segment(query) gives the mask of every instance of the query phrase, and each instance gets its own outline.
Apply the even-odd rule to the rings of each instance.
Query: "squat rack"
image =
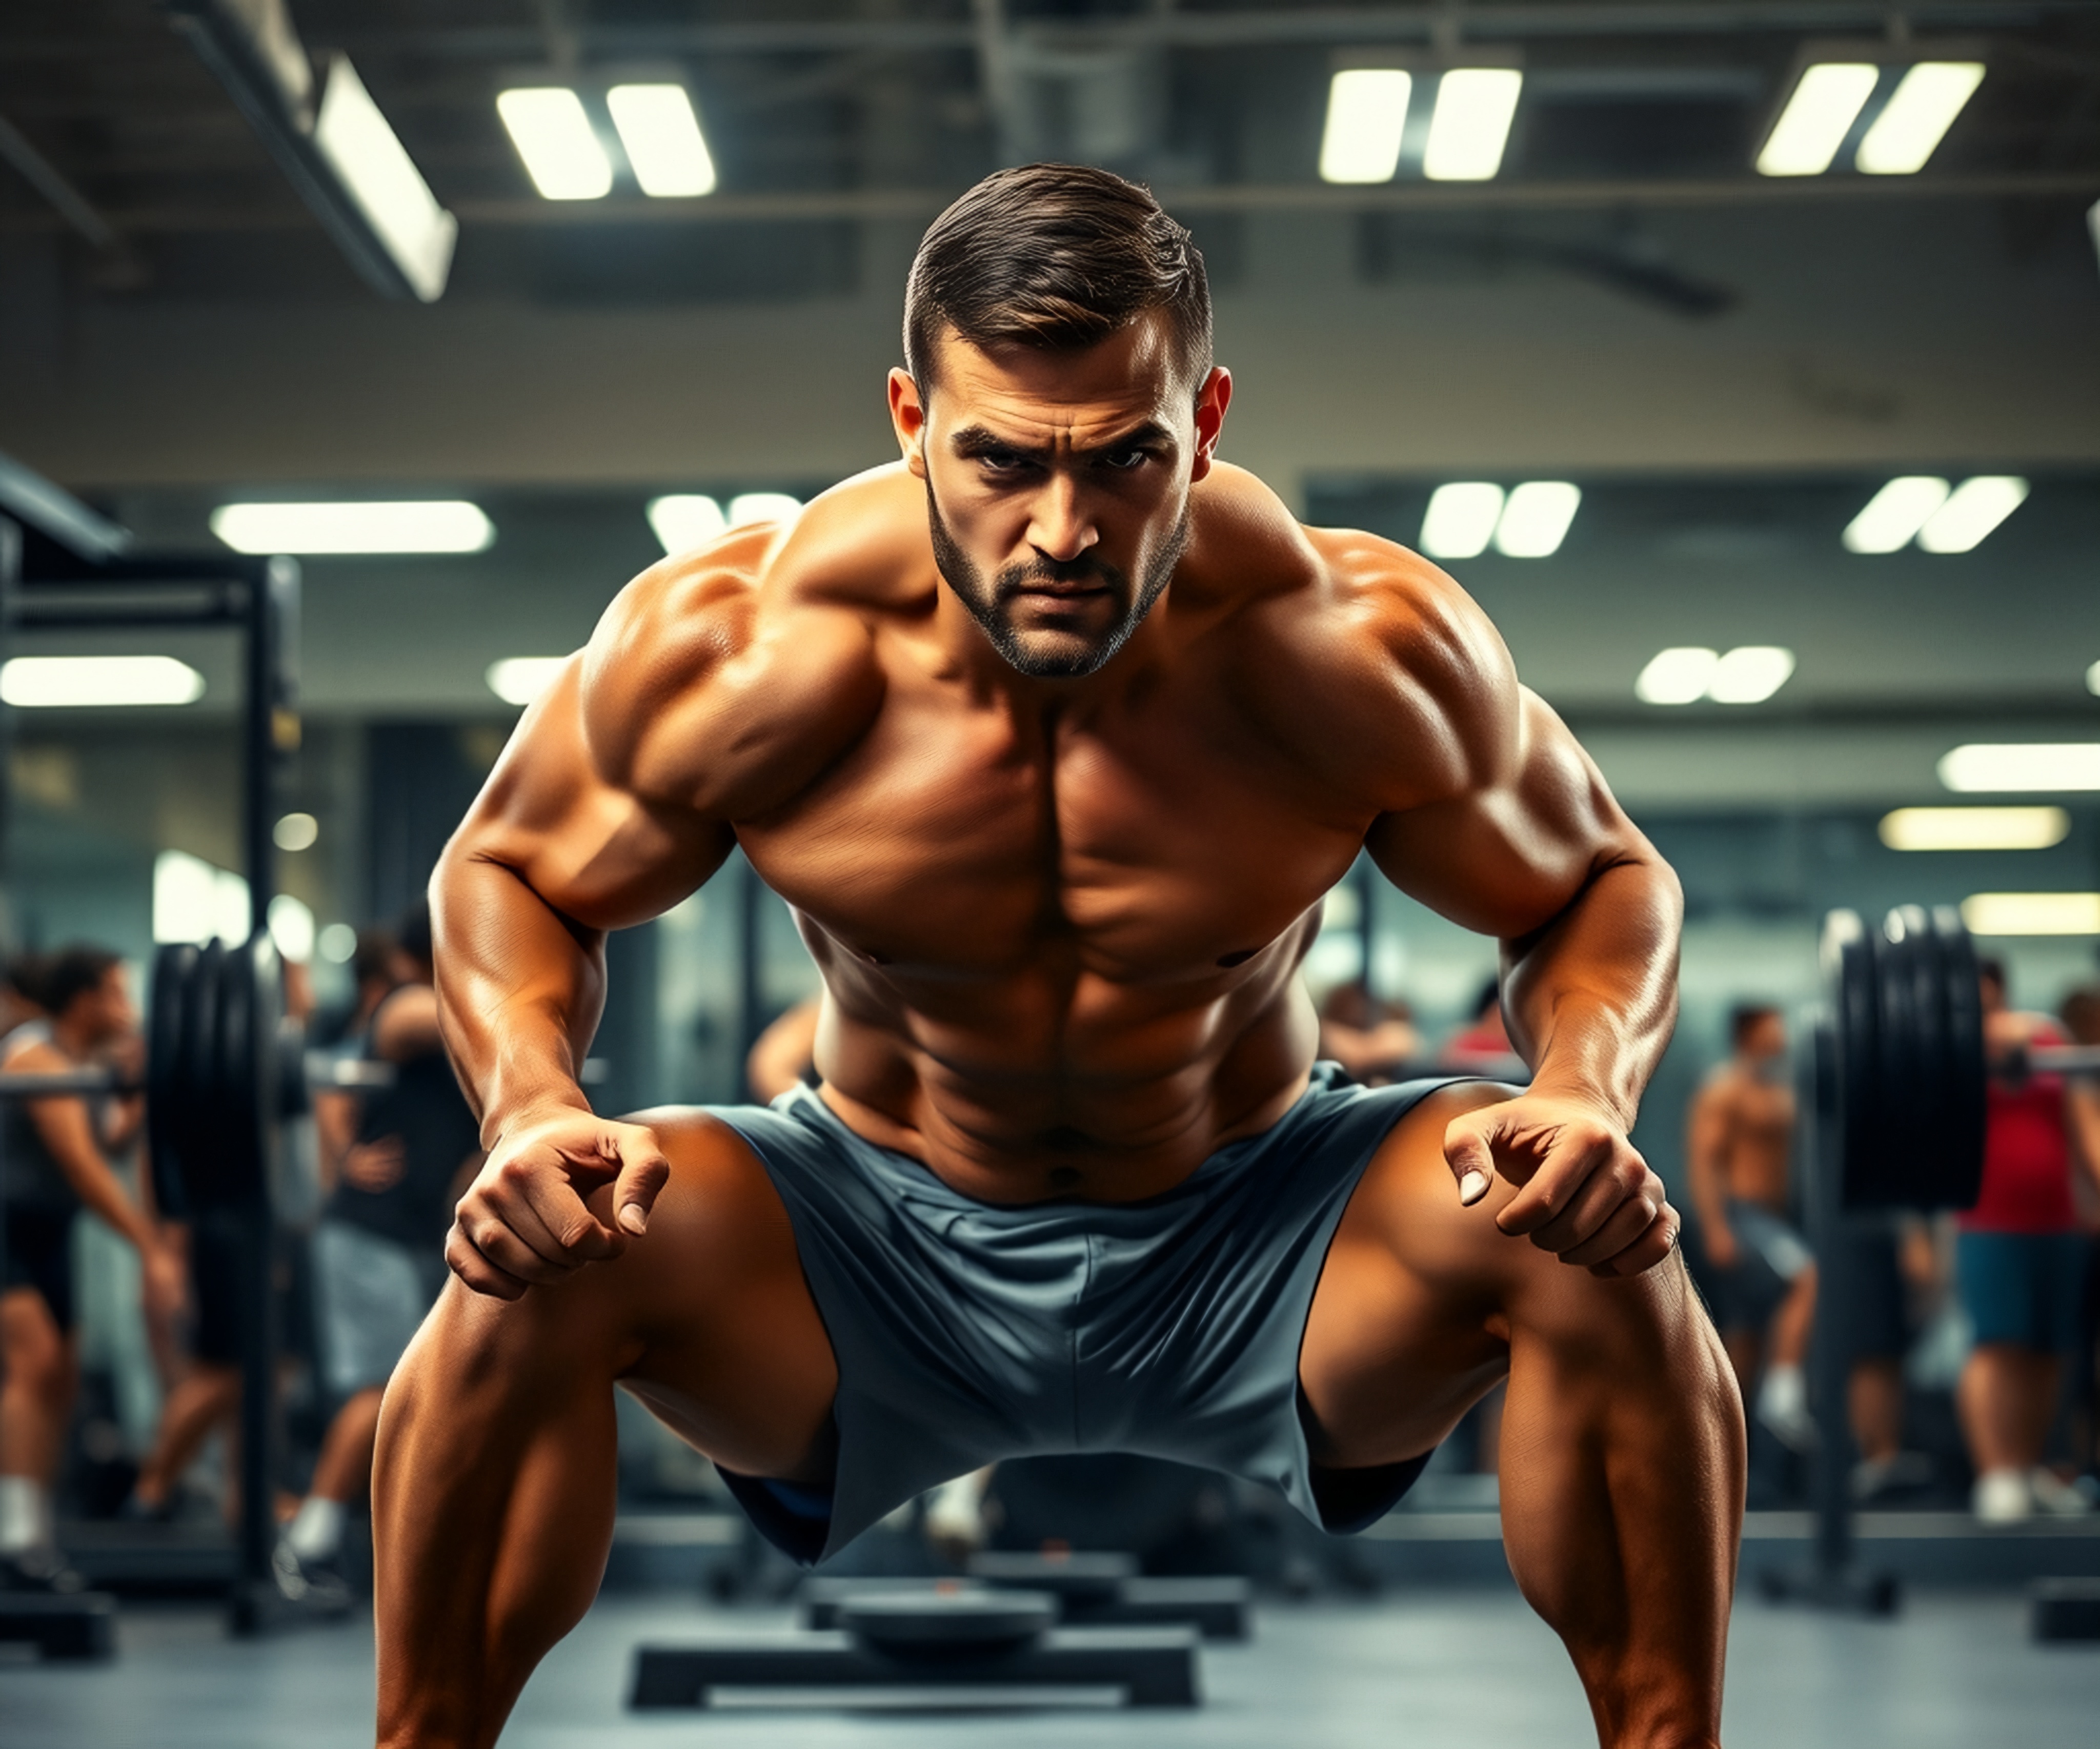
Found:
[[[134,552],[130,532],[11,459],[0,454],[0,663],[15,632],[95,630],[229,629],[240,636],[244,680],[240,734],[242,869],[249,891],[249,939],[265,932],[277,873],[273,831],[289,766],[300,744],[296,661],[302,575],[295,559],[232,554],[183,555]],[[276,1459],[281,1445],[275,1394],[277,1344],[273,1289],[274,1215],[267,1191],[276,1162],[267,1161],[258,1197],[229,1213],[240,1228],[241,1335],[240,1509],[228,1621],[236,1634],[262,1632],[285,1613],[273,1575]],[[13,712],[0,703],[0,877],[5,874]],[[157,1152],[151,1168],[163,1208],[180,1212],[179,1185]]]

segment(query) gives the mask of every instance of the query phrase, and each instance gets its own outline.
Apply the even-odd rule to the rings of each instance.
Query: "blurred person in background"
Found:
[[[2019,1522],[2036,1510],[2070,1514],[2089,1509],[2085,1496],[2042,1465],[2045,1447],[2058,1408],[2065,1357],[2077,1346],[2089,1245],[2080,1229],[2073,1187],[2074,1167],[2100,1174],[2100,1092],[2092,1082],[2024,1071],[2020,1055],[2026,1048],[2067,1042],[2050,1017],[2011,1009],[2004,963],[1988,958],[1979,962],[1986,1050],[1994,1071],[1988,1084],[1985,1155],[1981,1194],[1958,1222],[1955,1268],[1959,1293],[1974,1331],[1974,1345],[1960,1377],[1957,1402],[1976,1476],[1972,1504],[1983,1522]]]
[[[2100,1500],[2100,1170],[2090,1170],[2076,1183],[2080,1223],[2087,1235],[2087,1263],[2080,1324],[2080,1338],[2074,1362],[2078,1370],[2073,1386],[2075,1452],[2085,1477],[2084,1489],[2089,1500]],[[2059,1007],[2059,1018],[2074,1044],[2100,1047],[2100,984],[2073,990]],[[2096,1082],[2089,1076],[2082,1082],[2090,1098]]]
[[[52,1489],[63,1452],[77,1384],[73,1231],[76,1214],[84,1205],[138,1250],[148,1303],[165,1308],[182,1298],[183,1267],[106,1161],[93,1099],[82,1095],[1,1102],[0,1224],[5,1224],[4,1273],[0,1273],[0,1589],[77,1589],[57,1549]],[[117,955],[84,944],[60,949],[34,971],[30,992],[48,1017],[20,1024],[0,1044],[0,1068],[19,1074],[59,1073],[85,1068],[135,1029],[137,1020]]]
[[[393,1068],[392,1082],[358,1093],[354,1140],[341,1156],[313,1241],[318,1343],[325,1390],[338,1406],[329,1424],[308,1491],[280,1540],[275,1562],[279,1585],[288,1597],[333,1606],[348,1600],[339,1566],[347,1511],[367,1495],[383,1389],[446,1278],[443,1248],[457,1197],[481,1161],[479,1126],[455,1080],[439,1029],[429,910],[420,903],[400,922],[394,941],[398,982],[370,1011],[364,1055]]]
[[[745,1065],[746,1080],[753,1099],[766,1104],[796,1086],[818,1084],[814,1068],[816,1041],[823,999],[820,992],[796,1003],[774,1019],[761,1034],[748,1053]]]
[[[1353,1079],[1369,1086],[1388,1084],[1398,1077],[1408,1064],[1422,1055],[1423,1038],[1413,1023],[1412,1009],[1404,1002],[1374,999],[1361,979],[1340,984],[1330,990],[1319,1005],[1320,1055],[1339,1062]]]
[[[1491,978],[1483,985],[1471,1011],[1471,1020],[1446,1039],[1438,1052],[1437,1066],[1440,1069],[1461,1069],[1491,1062],[1505,1062],[1515,1055],[1507,1033],[1502,1007],[1499,980]]]
[[[1714,1286],[1714,1315],[1746,1402],[1754,1402],[1758,1419],[1790,1448],[1804,1452],[1814,1446],[1817,1431],[1809,1412],[1804,1365],[1814,1322],[1817,1278],[1813,1253],[1789,1218],[1791,1148],[1795,1116],[1785,1019],[1770,1003],[1738,1006],[1731,1018],[1732,1055],[1706,1077],[1690,1108],[1687,1154],[1690,1195]]]

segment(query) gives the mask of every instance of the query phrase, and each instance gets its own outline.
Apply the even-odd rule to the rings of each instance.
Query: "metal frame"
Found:
[[[274,830],[285,767],[298,745],[296,659],[301,579],[297,561],[284,557],[129,554],[126,531],[21,466],[0,457],[0,660],[16,629],[224,628],[241,634],[245,685],[241,727],[243,872],[249,885],[251,937],[265,931],[276,881]],[[280,1442],[275,1374],[277,1350],[273,1284],[274,1215],[266,1195],[259,1205],[240,1210],[242,1272],[241,1512],[228,1611],[235,1633],[258,1632],[276,1618],[280,1597],[271,1567],[276,1540],[274,1480]],[[11,712],[0,706],[0,876],[4,876],[7,755],[11,741]],[[33,576],[22,524],[34,527],[51,544]]]

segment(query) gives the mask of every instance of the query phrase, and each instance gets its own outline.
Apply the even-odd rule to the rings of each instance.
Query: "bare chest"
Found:
[[[837,767],[782,815],[739,834],[762,877],[845,951],[901,973],[996,979],[1047,957],[1123,985],[1205,978],[1246,962],[1288,930],[1350,866],[1370,817],[1316,789],[1215,698],[1167,698],[1088,719],[1019,719],[997,707],[965,708],[933,691],[890,698],[869,734]]]

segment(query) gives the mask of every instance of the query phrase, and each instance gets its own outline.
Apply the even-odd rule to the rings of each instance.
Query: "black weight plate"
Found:
[[[1071,1603],[1105,1601],[1116,1595],[1124,1583],[1138,1574],[1139,1564],[1135,1556],[1123,1553],[1097,1552],[1051,1553],[985,1551],[971,1557],[967,1569],[971,1576],[997,1587],[1035,1589],[1048,1593]]]
[[[215,938],[200,949],[183,990],[178,1060],[179,1124],[174,1134],[188,1207],[198,1212],[223,1206],[220,1170],[211,1138],[220,1019],[217,987],[225,955],[224,945]]]
[[[146,1086],[148,1155],[157,1205],[165,1218],[180,1218],[188,1212],[181,1169],[181,1139],[188,1115],[183,1109],[187,1086],[183,1071],[183,1028],[190,982],[196,976],[198,953],[193,944],[164,944],[157,951],[152,967],[147,1027]]]
[[[1855,1207],[1886,1209],[1912,1205],[1921,1180],[1929,1178],[1939,1085],[1935,1077],[1934,1027],[1930,1011],[1937,1004],[1925,914],[1913,906],[1890,911],[1874,947],[1880,1002],[1877,1055],[1881,1076],[1880,1099],[1883,1133],[1876,1173]]]
[[[1872,940],[1856,912],[1840,909],[1827,914],[1820,949],[1833,1047],[1835,1124],[1841,1200],[1845,1207],[1860,1206],[1860,1197],[1869,1194],[1880,1168],[1885,1140],[1880,1126],[1878,1039],[1879,998]]]
[[[1973,943],[1957,910],[1939,906],[1930,917],[1938,958],[1948,1089],[1945,1102],[1947,1172],[1929,1209],[1966,1209],[1974,1205],[1981,1191],[1987,1116],[1987,1072],[1977,963]]]
[[[1008,1650],[1029,1642],[1056,1624],[1059,1611],[1057,1600],[1044,1593],[1020,1591],[960,1591],[946,1593],[902,1591],[858,1597],[839,1606],[838,1625],[853,1636],[896,1658],[938,1659]]]
[[[210,1108],[215,1132],[214,1146],[223,1166],[225,1202],[248,1208],[266,1200],[269,1137],[280,1095],[276,1058],[280,1003],[280,969],[273,945],[267,933],[259,933],[244,945],[227,949],[218,981],[219,1029]]]

